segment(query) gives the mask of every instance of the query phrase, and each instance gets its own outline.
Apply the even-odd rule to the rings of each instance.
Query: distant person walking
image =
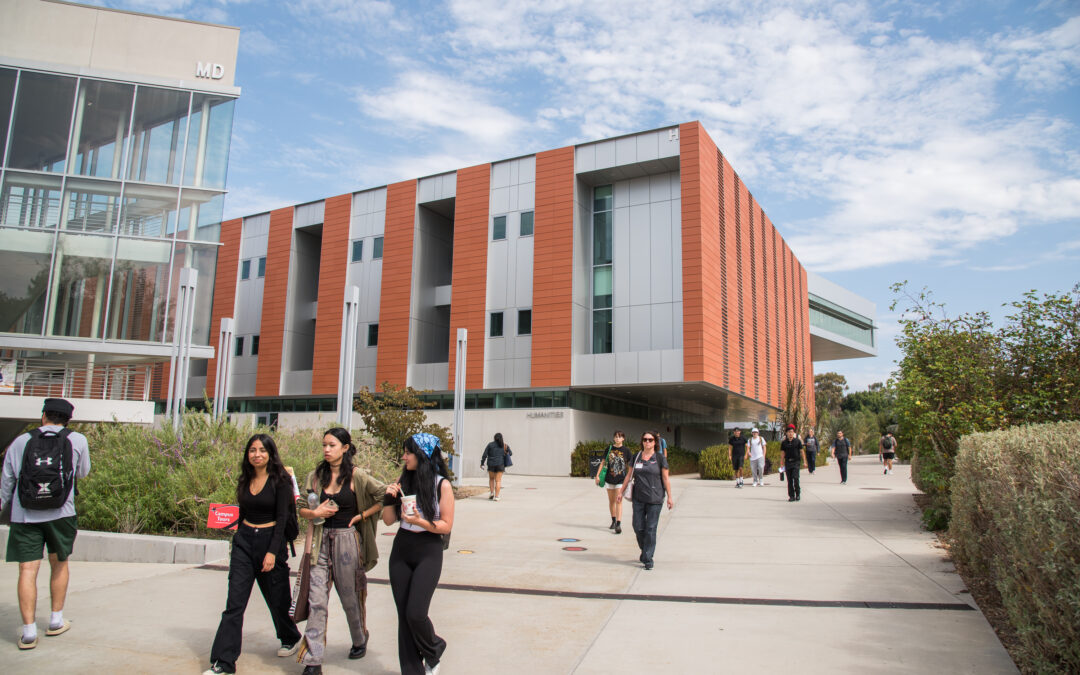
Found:
[[[803,443],[798,437],[794,425],[788,425],[785,431],[785,437],[780,444],[785,469],[789,502],[801,501],[800,468],[802,463],[806,461],[806,455]]]
[[[335,586],[349,628],[351,643],[348,659],[360,659],[367,653],[368,634],[366,618],[367,573],[376,565],[379,555],[375,540],[376,515],[380,513],[386,486],[362,469],[353,465],[356,450],[347,429],[336,427],[327,431],[322,440],[323,461],[305,478],[304,491],[316,508],[300,508],[299,516],[313,521],[309,609],[301,655],[305,675],[320,675],[325,653],[330,589]]]
[[[63,398],[47,398],[44,402],[40,427],[17,437],[8,447],[4,458],[0,486],[0,510],[11,509],[11,518],[5,560],[19,563],[17,591],[23,626],[17,647],[24,650],[36,648],[38,641],[36,621],[37,577],[44,549],[49,554],[51,610],[46,636],[57,636],[69,630],[70,624],[62,615],[69,579],[68,561],[77,533],[77,520],[74,503],[76,479],[87,477],[91,467],[87,439],[82,434],[65,429],[73,414],[73,405]]]
[[[394,540],[389,565],[390,584],[398,615],[398,655],[400,672],[404,675],[436,674],[447,642],[436,634],[429,616],[430,603],[441,575],[444,545],[442,537],[452,532],[455,510],[455,500],[447,466],[442,454],[439,439],[431,434],[419,433],[404,440],[403,467],[399,480],[387,486],[382,512],[382,521],[388,525],[401,521]]]
[[[887,431],[885,435],[883,435],[879,441],[879,456],[885,466],[884,471],[884,475],[892,474],[893,463],[898,445],[896,440],[892,433]]]
[[[488,443],[483,452],[481,460],[481,468],[487,466],[489,481],[489,500],[499,501],[501,496],[501,485],[502,477],[508,463],[507,458],[511,456],[512,452],[509,445],[505,443],[501,433],[495,433],[493,441]]]
[[[749,451],[747,447],[748,439],[742,436],[740,428],[735,428],[728,440],[730,447],[730,455],[731,463],[734,473],[736,482],[735,486],[740,489],[743,484],[742,474],[744,459],[749,458]],[[754,474],[754,485],[756,486],[758,481],[757,474]]]
[[[814,475],[816,468],[816,457],[819,450],[819,444],[812,427],[807,430],[807,434],[803,442],[805,447],[808,471],[810,475]]]
[[[616,498],[626,478],[631,460],[630,450],[624,446],[625,435],[621,430],[615,430],[613,437],[613,442],[606,450],[594,480],[595,484],[600,485],[600,476],[604,474],[604,487],[608,499],[611,522],[609,529],[614,530],[615,534],[621,534],[621,524],[622,502]]]
[[[659,434],[650,431],[643,433],[641,439],[642,449],[633,460],[625,482],[618,493],[617,499],[621,501],[629,485],[633,484],[632,500],[633,504],[633,526],[641,554],[639,558],[646,570],[651,570],[654,566],[653,556],[656,544],[656,532],[665,494],[669,511],[673,506],[667,460],[657,449]]]
[[[301,635],[290,615],[291,600],[287,546],[284,530],[291,511],[295,508],[292,481],[281,461],[275,442],[266,434],[255,434],[248,441],[243,452],[236,494],[240,518],[232,543],[229,568],[227,600],[210,652],[211,666],[203,675],[213,675],[236,672],[236,662],[241,652],[243,620],[253,585],[257,583],[270,612],[280,646],[276,654],[281,658],[295,654],[301,641]]]
[[[751,433],[751,437],[748,444],[749,448],[749,458],[754,479],[754,486],[763,486],[767,446],[766,442],[761,436],[758,428],[752,428]]]
[[[842,430],[836,431],[836,437],[830,449],[831,456],[838,461],[841,477],[841,484],[846,484],[847,480],[847,469],[848,461],[852,451],[850,441],[846,438]]]

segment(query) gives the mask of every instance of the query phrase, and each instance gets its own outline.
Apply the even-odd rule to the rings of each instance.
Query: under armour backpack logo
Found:
[[[39,487],[38,494],[51,494],[51,489],[50,491],[49,483],[38,483]]]
[[[40,466],[44,464],[50,467],[52,462],[52,457],[46,457],[42,458],[40,457],[36,459],[36,466]]]

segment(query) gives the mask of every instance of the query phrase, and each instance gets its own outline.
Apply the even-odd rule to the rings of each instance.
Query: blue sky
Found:
[[[815,371],[836,370],[856,389],[886,379],[895,366],[897,317],[889,308],[893,281],[929,287],[951,313],[987,310],[1000,319],[1007,313],[1001,306],[1029,290],[1062,292],[1080,280],[1080,3],[1075,0],[883,1],[742,0],[735,2],[461,0],[443,3],[348,0],[123,0],[98,4],[236,26],[242,29],[236,80],[243,92],[237,106],[225,214],[232,217],[545,149],[692,120],[701,121],[806,267],[877,303],[880,344],[879,358],[815,363]]]

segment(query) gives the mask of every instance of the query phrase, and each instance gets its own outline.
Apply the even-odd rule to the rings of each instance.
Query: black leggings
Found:
[[[431,668],[438,664],[446,647],[446,642],[435,634],[433,625],[428,617],[431,600],[441,574],[443,554],[442,539],[439,535],[428,532],[414,532],[401,528],[396,534],[389,561],[389,578],[398,615],[398,645],[400,670],[403,675],[424,675],[426,662]]]

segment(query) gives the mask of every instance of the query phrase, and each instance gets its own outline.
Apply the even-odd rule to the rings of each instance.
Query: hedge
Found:
[[[588,470],[589,464],[589,456],[594,452],[604,452],[611,442],[607,440],[588,440],[578,442],[571,453],[571,469],[570,476],[575,477],[592,477]],[[698,454],[682,447],[669,445],[667,452],[670,474],[675,475],[699,472],[699,465]],[[640,444],[627,439],[624,444],[630,451],[635,456],[640,449]]]
[[[1080,454],[1077,450],[1080,422],[1058,422],[969,435],[960,440],[951,494],[952,518],[949,531],[954,555],[974,576],[991,580],[1021,644],[1014,655],[1022,672],[1080,673]]]

